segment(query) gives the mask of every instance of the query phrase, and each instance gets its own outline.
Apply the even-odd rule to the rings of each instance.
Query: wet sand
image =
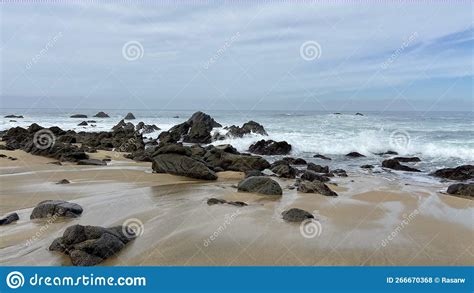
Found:
[[[473,221],[474,201],[440,193],[449,183],[411,183],[385,179],[381,176],[349,174],[348,178],[333,178],[336,185],[328,185],[340,195],[334,199],[316,194],[305,194],[286,188],[295,181],[278,179],[284,191],[282,198],[272,199],[260,195],[236,192],[235,186],[244,174],[236,172],[221,172],[216,183],[163,174],[152,174],[151,163],[136,163],[115,154],[103,151],[90,155],[94,158],[112,157],[108,166],[53,165],[54,160],[28,154],[22,151],[2,151],[1,154],[18,158],[16,162],[0,157],[0,216],[16,211],[21,218],[16,223],[0,227],[0,265],[70,265],[69,259],[62,254],[48,251],[49,244],[69,226],[74,224],[108,226],[121,225],[127,221],[143,223],[142,234],[115,256],[100,265],[217,265],[221,266],[238,265],[323,265],[474,265],[473,247],[474,233]],[[80,204],[84,209],[82,216],[74,219],[61,219],[51,223],[46,220],[30,220],[29,216],[36,203],[47,199],[62,199]],[[304,226],[283,222],[280,213],[290,207],[298,207],[314,213],[317,221]],[[248,202],[246,207],[219,205],[208,206],[205,201],[212,197]],[[68,179],[72,184],[56,185],[60,179]]]

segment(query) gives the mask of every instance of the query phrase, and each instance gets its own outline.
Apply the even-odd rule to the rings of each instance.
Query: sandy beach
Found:
[[[218,180],[211,182],[164,174],[152,173],[151,163],[137,162],[123,158],[122,154],[104,151],[89,154],[91,158],[112,158],[107,166],[80,166],[70,163],[59,165],[50,164],[54,159],[32,155],[20,150],[11,151],[1,150],[0,154],[18,158],[14,161],[0,157],[1,195],[0,215],[17,212],[20,218],[16,223],[0,227],[0,265],[71,265],[69,258],[60,253],[48,251],[48,247],[54,239],[62,235],[66,227],[76,224],[110,227],[137,220],[143,224],[139,236],[119,253],[100,264],[105,266],[122,265],[234,266],[263,265],[279,266],[388,265],[414,266],[419,265],[474,265],[473,244],[474,237],[472,219],[474,204],[472,200],[443,194],[449,183],[417,183],[386,179],[380,176],[355,174],[335,178],[327,185],[338,193],[338,197],[326,197],[319,194],[303,193],[287,188],[293,181],[281,178],[274,178],[283,188],[282,198],[272,199],[257,194],[237,192],[236,185],[245,175],[239,172],[218,172]],[[80,217],[71,219],[43,220],[30,220],[29,216],[36,203],[48,199],[60,199],[80,204],[85,210]],[[300,224],[283,222],[281,212],[292,207],[302,208],[313,213],[317,221],[316,232],[309,235],[300,229]],[[208,206],[206,202],[210,198],[244,201],[249,206],[239,207],[225,204]],[[62,179],[68,179],[71,183],[62,186],[55,183]]]

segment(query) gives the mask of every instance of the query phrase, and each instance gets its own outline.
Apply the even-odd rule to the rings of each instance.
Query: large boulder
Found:
[[[270,163],[263,158],[259,156],[255,156],[243,154],[235,154],[233,148],[227,148],[221,149],[214,147],[210,147],[202,157],[202,160],[208,165],[214,168],[218,167],[224,170],[235,171],[239,171],[244,172],[252,170],[263,170],[270,167]]]
[[[12,223],[20,219],[17,213],[12,213],[10,214],[9,214],[3,218],[0,219],[0,226],[5,225],[11,224]]]
[[[399,164],[401,163],[397,160],[393,159],[383,160],[382,165],[383,167],[395,170],[413,172],[422,172],[419,170],[405,165]]]
[[[164,153],[155,155],[153,158],[152,167],[156,173],[167,173],[176,175],[189,177],[198,179],[209,180],[216,180],[217,176],[215,172],[210,169],[202,162],[185,155],[176,153]]]
[[[245,135],[253,133],[256,134],[264,135],[268,135],[263,126],[258,123],[254,121],[250,121],[243,124],[242,127],[237,126],[233,125],[229,127],[228,126],[228,131],[226,135],[230,137],[237,137],[241,138]]]
[[[282,190],[280,186],[277,182],[270,178],[262,176],[253,176],[245,179],[238,183],[238,191],[243,192],[248,192],[261,194],[268,195],[282,195]]]
[[[454,184],[449,186],[447,190],[447,193],[453,195],[467,197],[474,197],[474,183],[470,183],[466,184],[458,183],[459,184]]]
[[[303,180],[298,183],[297,191],[305,193],[318,193],[327,196],[338,196],[338,194],[330,189],[327,185],[322,182],[316,180],[314,181],[307,181]]]
[[[82,214],[83,210],[81,206],[75,203],[71,203],[66,201],[60,200],[46,200],[39,203],[33,210],[30,216],[30,219],[44,218],[55,217],[65,217],[74,218],[79,216]]]
[[[319,174],[314,171],[310,170],[305,170],[301,176],[301,179],[309,181],[314,181],[327,182],[331,180],[326,176]]]
[[[279,141],[279,142],[271,140],[260,140],[253,144],[249,147],[249,151],[252,153],[263,155],[284,155],[288,154],[291,150],[292,146],[285,141]]]
[[[280,177],[287,178],[292,178],[292,179],[296,177],[297,170],[289,165],[290,164],[280,164],[273,166],[271,169],[272,172],[276,174]]]
[[[117,253],[124,248],[126,244],[136,237],[135,233],[128,227],[119,226],[110,228],[106,228],[95,226],[90,226],[74,225],[67,228],[63,234],[63,236],[58,238],[53,241],[49,248],[50,251],[56,251],[61,252],[69,256],[73,265],[78,266],[92,266],[98,264]]]
[[[301,222],[308,219],[313,219],[314,217],[312,214],[304,210],[297,208],[292,208],[288,210],[287,210],[282,213],[282,217],[285,221],[292,222]]]
[[[473,179],[474,177],[474,165],[463,165],[453,168],[446,168],[437,170],[434,172],[430,174],[433,176],[453,180],[464,180]]]

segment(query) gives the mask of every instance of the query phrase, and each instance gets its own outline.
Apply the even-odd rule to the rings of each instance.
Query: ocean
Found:
[[[304,111],[287,113],[283,111],[205,111],[223,126],[240,125],[250,120],[254,120],[264,126],[269,136],[252,135],[242,138],[228,139],[212,143],[217,144],[229,143],[244,153],[253,142],[262,139],[284,140],[292,145],[292,156],[301,158],[334,168],[342,168],[362,172],[368,172],[359,168],[362,164],[369,164],[379,166],[384,157],[376,154],[390,150],[398,152],[402,156],[419,156],[422,161],[416,164],[406,163],[428,173],[436,169],[474,163],[474,136],[472,112],[363,112],[363,117],[355,112],[342,112],[338,115],[331,112]],[[2,118],[0,122],[0,131],[16,126],[26,127],[35,122],[44,127],[57,126],[66,130],[70,129],[78,131],[108,131],[124,117],[128,111],[104,109],[97,110],[83,109],[60,111],[56,109],[2,109],[2,117],[9,114],[24,115],[23,119]],[[142,121],[148,124],[154,124],[165,130],[188,119],[194,111],[131,110],[137,119],[130,121],[135,124]],[[343,155],[353,151],[365,154],[366,158],[349,159]],[[99,111],[103,111],[109,114],[110,118],[99,118],[91,117]],[[95,120],[94,126],[76,126],[84,120]],[[329,161],[313,158],[314,154],[320,154],[333,158]],[[73,114],[86,114],[89,118],[85,119],[69,118]],[[145,136],[155,138],[161,130]],[[224,133],[225,129],[213,129]],[[278,159],[274,156],[270,161]]]

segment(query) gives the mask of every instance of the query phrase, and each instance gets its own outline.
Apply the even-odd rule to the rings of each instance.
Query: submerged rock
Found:
[[[400,162],[419,162],[422,160],[418,157],[396,157],[392,159],[395,160],[396,160]]]
[[[0,226],[5,225],[11,224],[12,223],[20,219],[17,213],[11,213],[9,214],[3,218],[0,219]]]
[[[375,167],[372,165],[368,164],[366,165],[362,165],[361,168],[364,169],[372,169]]]
[[[54,217],[52,216],[61,217],[65,217],[74,218],[79,216],[82,214],[83,210],[81,206],[75,203],[71,203],[66,201],[60,200],[46,200],[39,203],[33,210],[31,216],[30,214],[30,219],[43,218]]]
[[[55,184],[70,184],[70,181],[66,179],[63,179],[58,182]]]
[[[288,154],[291,150],[292,146],[285,141],[279,141],[279,142],[271,140],[260,140],[253,144],[249,147],[249,151],[256,154],[265,155],[284,155]]]
[[[453,168],[446,168],[437,170],[434,172],[429,175],[452,180],[464,180],[473,179],[474,177],[474,165],[464,165]]]
[[[312,157],[321,159],[326,160],[332,160],[332,159],[326,156],[320,154],[316,154]]]
[[[305,193],[318,193],[327,196],[338,196],[338,194],[330,189],[327,185],[320,181],[315,180],[313,181],[308,181],[304,180],[298,183],[297,191]]]
[[[474,183],[462,184],[464,183],[457,183],[459,184],[454,184],[449,186],[447,190],[447,193],[453,195],[469,197],[474,197]]]
[[[422,172],[419,170],[405,165],[399,164],[401,163],[397,160],[393,159],[383,160],[382,165],[383,167],[395,170],[413,172]]]
[[[249,177],[239,182],[238,187],[238,191],[243,192],[249,192],[262,194],[269,195],[282,195],[282,190],[280,186],[277,182],[270,178],[262,176],[252,176],[254,177]]]
[[[125,245],[136,237],[135,233],[128,227],[119,226],[110,228],[105,228],[97,226],[90,226],[74,225],[69,227],[64,231],[63,236],[58,238],[53,241],[49,248],[50,251],[56,251],[61,252],[69,256],[74,266],[91,266],[96,265],[119,252]]]
[[[351,152],[349,153],[344,156],[356,158],[359,157],[365,157],[365,155],[363,155],[357,152]]]
[[[243,202],[239,201],[229,201],[221,199],[214,198],[210,198],[207,202],[208,205],[223,204],[227,204],[240,207],[245,206],[247,206],[247,204]]]
[[[301,222],[308,219],[313,219],[314,217],[312,214],[304,210],[297,208],[292,208],[282,213],[282,217],[285,221],[292,222]]]

